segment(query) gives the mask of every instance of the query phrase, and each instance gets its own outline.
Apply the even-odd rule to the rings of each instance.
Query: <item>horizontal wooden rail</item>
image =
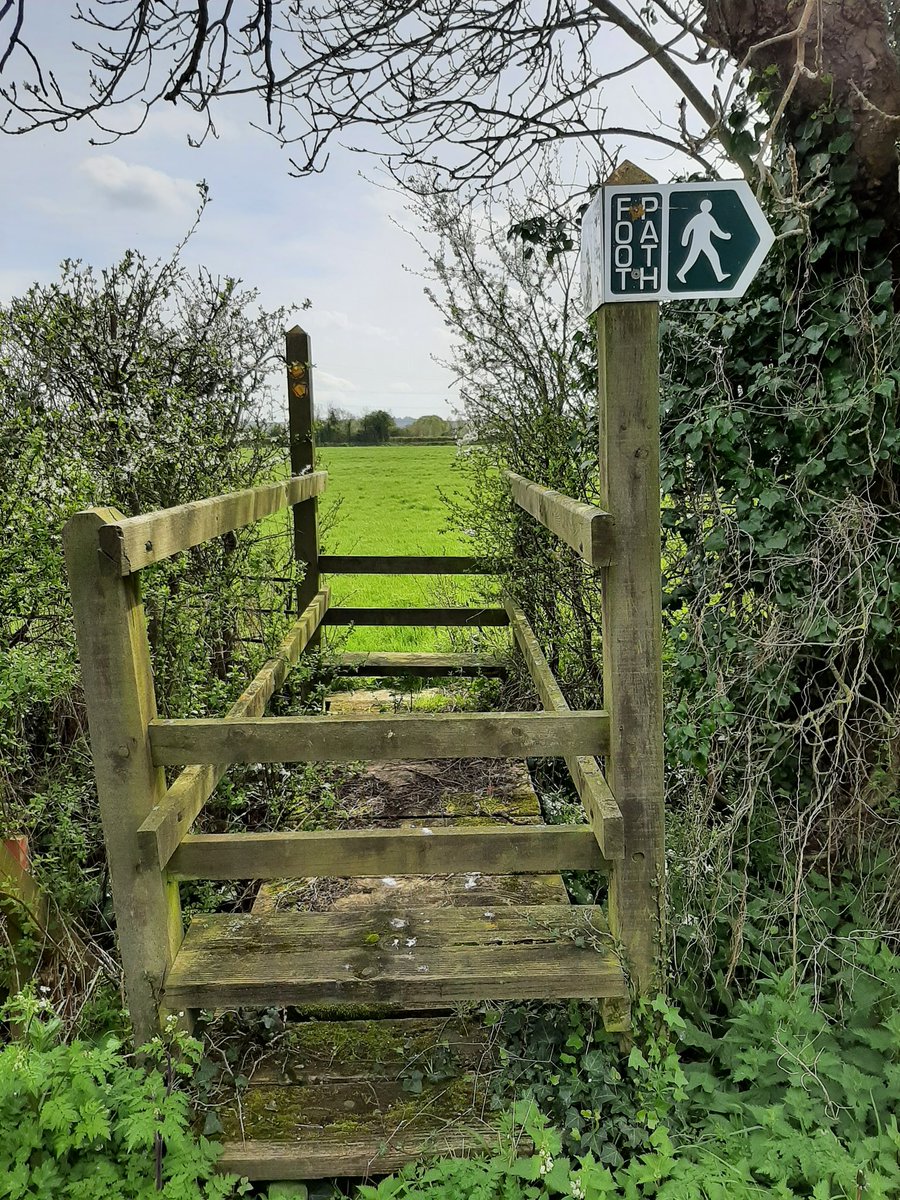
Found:
[[[495,713],[308,716],[293,716],[252,719],[202,719],[155,720],[148,723],[154,764],[295,762],[299,761],[394,761],[436,759],[562,757],[568,754],[605,754],[608,749],[608,714],[597,711],[573,713]]]
[[[568,769],[604,856],[612,861],[624,857],[624,824],[622,814],[595,759],[572,752],[564,755]],[[520,650],[536,690],[545,708],[553,713],[565,713],[571,710],[558,684],[523,611],[510,597],[504,597],[503,602],[510,619],[513,636]]]
[[[591,829],[586,826],[537,826],[471,829],[447,828],[384,829],[317,832],[187,835],[169,863],[170,874],[181,879],[262,879],[354,877],[473,872],[484,874],[510,874],[547,873],[563,870],[602,870],[608,867]]]
[[[310,499],[325,491],[328,472],[318,471],[278,482],[125,519],[102,527],[99,532],[100,549],[114,564],[119,573],[124,576],[223,534],[243,527],[299,502]]]
[[[179,774],[158,804],[153,807],[136,833],[142,865],[148,869],[163,869],[201,811],[224,773],[227,765],[221,763],[189,766]],[[274,656],[265,663],[247,688],[227,712],[230,719],[261,716],[273,694],[280,688],[319,626],[328,606],[330,593],[327,587],[319,592],[280,644]]]
[[[384,652],[345,652],[337,656],[335,668],[337,674],[377,678],[408,675],[426,678],[447,675],[470,675],[503,676],[507,675],[507,664],[503,659],[488,654],[470,653]]]
[[[419,626],[426,627],[449,626],[504,626],[508,624],[508,616],[502,608],[393,608],[370,607],[353,608],[340,606],[330,610],[324,621],[324,625],[393,626]]]
[[[613,548],[613,517],[597,507],[571,499],[508,470],[506,474],[514,501],[522,508],[578,553],[589,566],[595,569],[609,565]]]
[[[496,574],[496,565],[486,559],[469,556],[406,556],[384,555],[365,556],[361,555],[319,555],[320,571],[341,574],[376,574],[380,575],[427,574],[443,575],[466,574]]]

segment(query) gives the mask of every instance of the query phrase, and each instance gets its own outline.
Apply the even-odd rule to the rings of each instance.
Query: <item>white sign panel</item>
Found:
[[[582,288],[585,312],[589,315],[603,303],[740,297],[756,274],[775,237],[748,184],[744,180],[662,185],[646,184],[608,186],[596,195],[582,220]]]

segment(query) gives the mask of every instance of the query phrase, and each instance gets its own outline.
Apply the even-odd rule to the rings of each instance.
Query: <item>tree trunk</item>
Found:
[[[783,0],[702,0],[706,15],[705,32],[711,43],[727,51],[733,58],[759,72],[775,66],[782,88],[775,105],[788,87],[793,87],[785,115],[790,124],[805,116],[830,99],[854,115],[854,147],[861,167],[855,198],[863,213],[887,220],[886,241],[896,243],[900,214],[897,141],[900,129],[900,75],[891,20],[884,0],[791,0],[786,6]],[[805,32],[791,34],[806,20]],[[798,73],[798,61],[805,69]]]

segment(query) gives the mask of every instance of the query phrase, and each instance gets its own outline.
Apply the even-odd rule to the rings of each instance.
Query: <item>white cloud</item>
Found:
[[[332,393],[345,394],[357,391],[357,385],[350,380],[329,373],[316,367],[314,377],[316,385],[320,393],[330,394]]]
[[[93,187],[113,208],[138,209],[154,211],[185,212],[197,203],[198,197],[195,182],[172,176],[149,166],[129,163],[114,155],[101,155],[84,158],[78,168]]]

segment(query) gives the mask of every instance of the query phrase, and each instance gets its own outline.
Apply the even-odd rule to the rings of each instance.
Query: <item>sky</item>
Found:
[[[194,113],[171,105],[156,108],[140,133],[105,146],[90,146],[90,129],[74,125],[61,132],[45,129],[18,136],[0,135],[0,301],[22,292],[33,282],[52,280],[63,258],[76,258],[100,268],[117,261],[129,247],[153,257],[168,255],[192,223],[199,179],[209,184],[211,202],[183,257],[187,264],[201,264],[216,274],[236,276],[259,291],[263,308],[287,307],[312,338],[316,403],[321,414],[332,404],[357,414],[383,407],[398,417],[428,414],[452,415],[456,401],[452,375],[435,360],[448,356],[450,334],[424,294],[422,251],[401,225],[412,226],[402,194],[376,182],[377,161],[337,150],[323,174],[301,179],[290,177],[287,153],[249,121],[259,113],[237,100],[215,114],[219,137],[192,149],[187,137],[201,131]],[[43,0],[37,9],[43,20],[38,34],[62,61],[77,61],[66,20],[71,0]],[[664,180],[673,169],[657,151],[643,143],[625,149]],[[654,102],[673,111],[675,96],[654,74]],[[635,103],[634,83],[628,79],[610,98],[624,107]],[[628,48],[612,43],[608,53],[621,55]],[[653,123],[653,111],[645,108],[645,120]]]

